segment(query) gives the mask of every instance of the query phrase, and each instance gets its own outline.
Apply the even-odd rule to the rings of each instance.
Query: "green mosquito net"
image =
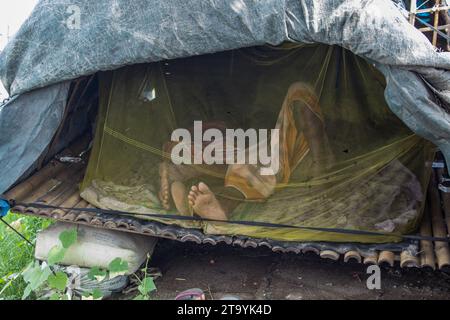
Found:
[[[421,217],[427,184],[435,149],[430,143],[412,133],[389,109],[384,99],[385,79],[369,62],[338,46],[284,44],[276,47],[255,47],[154,63],[134,65],[99,74],[100,105],[95,139],[81,192],[83,198],[97,207],[136,213],[142,218],[199,229],[208,234],[239,235],[288,241],[388,242],[400,240],[391,234],[413,233]],[[255,221],[293,226],[333,228],[382,232],[384,236],[374,236],[292,228],[243,225],[228,223],[234,221]],[[226,221],[218,222],[169,220],[152,217],[155,213],[194,216]]]

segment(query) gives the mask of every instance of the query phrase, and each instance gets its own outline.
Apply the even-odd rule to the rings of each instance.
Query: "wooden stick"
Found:
[[[433,170],[428,189],[428,197],[430,209],[431,217],[431,222],[432,226],[433,236],[438,237],[447,237],[447,232],[445,226],[444,219],[441,208],[440,201],[440,196],[437,187],[436,174]],[[447,242],[436,241],[434,247],[436,255],[438,266],[440,269],[445,266],[450,266],[450,253],[449,246]]]

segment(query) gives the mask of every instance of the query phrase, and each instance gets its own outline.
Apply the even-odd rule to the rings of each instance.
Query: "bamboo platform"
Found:
[[[432,44],[436,47],[438,43],[438,39],[443,36],[437,32],[439,31],[445,34],[449,35],[450,21],[450,16],[446,13],[450,10],[450,6],[446,5],[445,1],[439,0],[428,1],[418,6],[417,0],[410,0],[409,17],[409,21],[412,25],[416,25],[418,30],[426,34],[431,34],[429,38]],[[429,25],[425,25],[422,20],[417,17],[419,14],[428,14],[432,17],[432,21],[430,21]],[[446,52],[450,50],[450,46],[447,42]],[[433,5],[429,7],[424,5],[426,4]]]
[[[311,252],[325,259],[340,260],[349,263],[378,264],[392,267],[397,264],[402,268],[413,267],[420,268],[441,269],[450,267],[450,253],[448,243],[442,242],[421,241],[415,244],[391,244],[369,245],[344,243],[302,242],[284,242],[267,239],[260,239],[237,236],[215,235],[208,235],[197,229],[190,229],[140,219],[128,216],[109,215],[58,209],[38,209],[33,207],[27,208],[18,205],[12,208],[12,212],[49,218],[61,221],[87,225],[96,227],[136,233],[186,242],[191,241],[200,244],[209,244],[214,245],[222,243],[244,247],[267,247],[276,252],[301,254]],[[63,163],[54,160],[30,177],[7,192],[6,196],[19,202],[35,202],[69,208],[82,208],[93,207],[79,196],[78,184],[83,178],[85,163]],[[435,236],[442,237],[447,235],[450,228],[450,193],[444,193],[438,189],[439,178],[442,177],[442,169],[435,169],[432,176],[428,192],[426,207],[419,232],[425,236]],[[65,150],[63,154],[78,154],[80,148],[75,145],[73,148]]]

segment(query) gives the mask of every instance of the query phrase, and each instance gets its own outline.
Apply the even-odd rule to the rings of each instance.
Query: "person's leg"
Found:
[[[217,196],[205,183],[201,182],[196,186],[192,186],[190,192],[189,190],[188,199],[189,205],[191,206],[196,214],[203,218],[218,220],[228,220],[229,215],[236,207],[241,201],[237,200],[229,199]],[[242,197],[242,201],[244,199],[242,195],[237,191],[237,197]],[[227,188],[231,193],[231,188]]]
[[[211,166],[203,165],[176,165],[166,160],[161,162],[159,171],[160,175],[160,200],[164,209],[169,210],[171,207],[171,200],[180,213],[185,215],[190,214],[186,204],[187,195],[189,190],[185,187],[185,183],[190,179],[208,176],[220,178],[225,176],[226,169],[226,165],[209,165]]]

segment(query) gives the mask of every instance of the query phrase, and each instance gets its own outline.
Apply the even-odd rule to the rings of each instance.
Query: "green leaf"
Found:
[[[52,288],[56,289],[60,291],[64,291],[66,287],[68,279],[67,275],[64,272],[58,271],[54,274],[51,274],[48,278],[48,283],[50,288]]]
[[[128,262],[119,258],[114,258],[116,259],[112,260],[108,266],[108,270],[110,271],[110,278],[113,278],[117,276],[126,274],[128,271]]]
[[[107,273],[106,271],[101,269],[98,267],[94,267],[90,269],[88,273],[88,278],[91,280],[96,280],[100,282],[101,281],[106,277]]]
[[[156,290],[156,287],[154,283],[153,278],[149,277],[147,277],[143,279],[141,283],[138,287],[139,292],[143,295],[146,295],[152,291]]]
[[[140,294],[138,295],[137,296],[132,299],[134,300],[147,300],[147,297],[143,295]]]
[[[22,275],[22,276],[25,282],[29,283],[32,276],[35,271],[35,270],[37,267],[40,271],[40,266],[38,261],[33,261],[28,264],[28,266],[23,270]]]
[[[48,278],[51,273],[52,273],[50,269],[46,264],[42,264],[42,267],[37,261],[32,265],[34,266],[29,266],[22,274],[24,279],[28,284],[31,290],[34,291],[42,285]]]
[[[25,288],[24,292],[22,296],[22,300],[25,300],[31,293],[32,292],[31,285],[29,285]]]
[[[55,245],[55,246],[51,248],[48,254],[48,256],[47,261],[49,265],[53,265],[58,263],[62,261],[64,258],[67,249],[64,248],[58,245]]]
[[[49,300],[60,300],[60,295],[57,293],[53,293],[49,298]]]
[[[66,230],[60,233],[59,238],[62,244],[63,248],[67,249],[77,241],[77,232],[76,228],[71,228],[73,229]]]
[[[96,288],[92,291],[92,296],[94,300],[97,300],[103,298],[103,293],[100,289]]]

